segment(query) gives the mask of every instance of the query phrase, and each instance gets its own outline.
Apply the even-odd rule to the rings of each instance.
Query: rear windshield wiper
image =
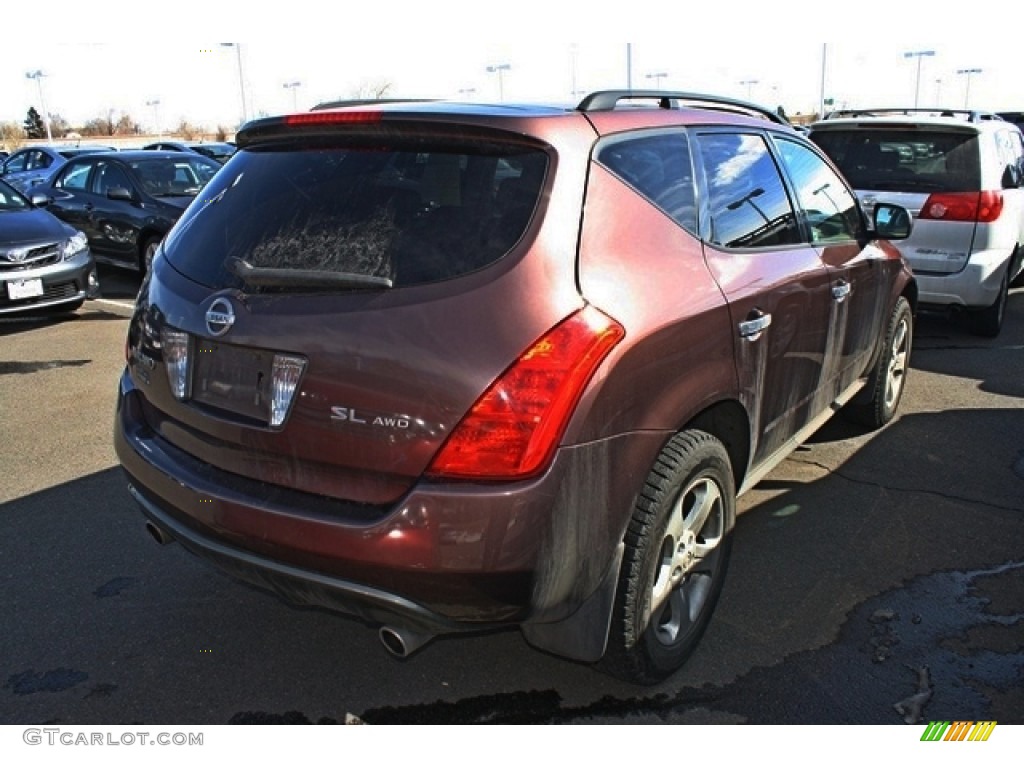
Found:
[[[230,269],[248,285],[255,287],[265,287],[329,289],[334,288],[392,288],[393,282],[390,278],[363,274],[309,269],[299,269],[268,267],[255,267],[242,259],[234,261]]]

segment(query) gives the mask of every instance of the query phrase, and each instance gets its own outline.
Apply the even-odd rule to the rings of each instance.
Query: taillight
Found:
[[[921,210],[919,219],[953,221],[968,221],[982,223],[989,223],[997,220],[1003,209],[1004,199],[1001,191],[982,191],[978,192],[958,192],[936,193],[930,195]]]
[[[190,341],[189,334],[164,327],[161,334],[161,345],[171,391],[175,398],[182,401],[188,399],[191,393],[190,378],[191,371],[190,352]]]
[[[432,476],[497,480],[521,479],[542,471],[550,461],[572,413],[589,381],[600,363],[626,333],[618,323],[592,307],[586,307],[565,319],[536,342],[488,388],[454,430],[433,461],[428,471]]]
[[[324,125],[347,124],[375,124],[381,121],[382,113],[378,111],[358,110],[360,111],[342,111],[334,112],[328,111],[293,114],[284,117],[284,124],[289,125]]]

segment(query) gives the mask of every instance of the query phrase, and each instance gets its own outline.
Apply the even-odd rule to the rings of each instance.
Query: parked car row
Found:
[[[119,151],[116,147],[97,144],[70,144],[66,145],[37,145],[23,148],[12,153],[0,152],[0,177],[22,192],[30,192],[32,187],[44,182],[54,175],[69,158],[89,153]],[[146,145],[139,149],[194,153],[206,156],[222,164],[228,160],[235,151],[234,143],[227,142],[187,142],[161,141]]]
[[[28,192],[31,187],[41,183],[58,170],[70,157],[93,152],[116,151],[114,147],[98,145],[45,146],[41,145],[24,148],[15,152],[0,165],[0,176],[8,183],[23,192]]]
[[[186,208],[220,169],[222,164],[199,153],[151,151],[111,151],[97,147],[63,156],[34,149],[25,151],[26,156],[50,158],[51,175],[27,187],[30,198],[5,182],[0,190],[3,212],[0,223],[0,314],[72,311],[98,292],[95,262],[102,262],[146,273],[158,245]]]

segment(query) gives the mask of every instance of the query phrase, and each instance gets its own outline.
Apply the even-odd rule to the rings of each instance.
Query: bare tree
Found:
[[[25,131],[22,126],[15,122],[5,122],[0,122],[0,143],[7,151],[13,151],[19,147],[26,137]]]

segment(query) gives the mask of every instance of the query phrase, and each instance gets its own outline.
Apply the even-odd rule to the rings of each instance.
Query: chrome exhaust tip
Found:
[[[147,531],[154,539],[158,543],[162,545],[167,545],[173,541],[172,537],[152,522],[146,522],[145,526]]]
[[[406,658],[432,639],[432,636],[397,627],[385,626],[379,629],[379,638],[389,653],[400,658]]]

